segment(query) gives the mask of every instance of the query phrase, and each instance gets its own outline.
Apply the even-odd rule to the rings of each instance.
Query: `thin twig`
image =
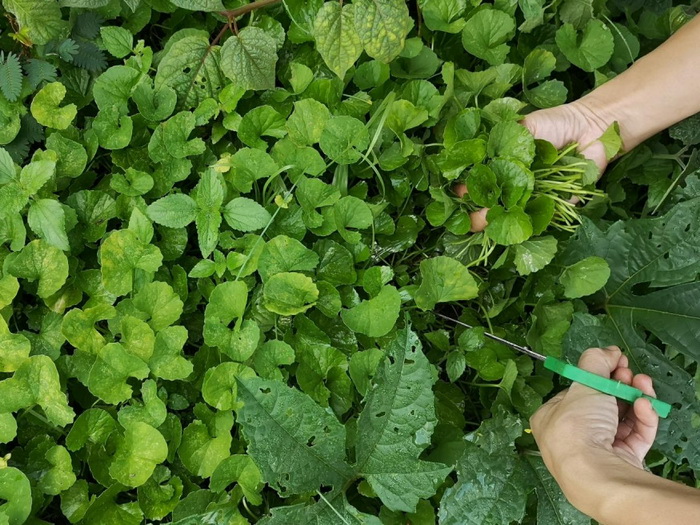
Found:
[[[250,12],[270,5],[276,4],[281,2],[283,0],[258,0],[239,8],[220,12],[220,14],[228,18],[237,18],[246,14]]]

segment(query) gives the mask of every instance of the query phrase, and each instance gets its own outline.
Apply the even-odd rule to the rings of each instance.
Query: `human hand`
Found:
[[[598,140],[607,129],[615,120],[603,110],[598,110],[583,100],[579,100],[574,102],[552,108],[535,111],[527,116],[520,122],[532,133],[535,138],[550,141],[558,150],[569,144],[575,143],[579,144],[579,152],[585,157],[595,162],[602,175],[608,164],[603,144]],[[484,208],[471,213],[472,224],[471,228],[472,232],[482,231],[487,224],[486,217],[488,209]],[[467,185],[459,184],[453,189],[460,199],[467,191]]]
[[[574,382],[570,388],[560,393],[540,408],[531,419],[531,427],[546,466],[564,489],[569,488],[575,493],[576,485],[588,482],[577,474],[577,466],[590,461],[618,464],[620,460],[642,470],[644,458],[653,444],[658,427],[659,418],[647,399],[639,399],[631,406],[583,385]],[[594,348],[582,353],[578,367],[605,377],[610,377],[639,389],[646,394],[655,397],[651,378],[643,374],[634,375],[628,366],[628,360],[617,347]]]

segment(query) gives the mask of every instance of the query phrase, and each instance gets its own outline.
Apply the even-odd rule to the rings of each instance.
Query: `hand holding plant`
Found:
[[[614,121],[604,110],[597,110],[583,99],[572,103],[536,111],[527,116],[521,122],[532,134],[537,139],[546,140],[559,150],[571,144],[576,144],[579,152],[582,156],[594,162],[602,175],[608,164],[605,148],[600,138]],[[487,226],[486,215],[489,209],[483,208],[471,213],[472,233],[481,231]],[[458,184],[455,188],[455,193],[461,198],[468,192],[467,184]],[[572,197],[573,202],[578,202],[578,197]]]

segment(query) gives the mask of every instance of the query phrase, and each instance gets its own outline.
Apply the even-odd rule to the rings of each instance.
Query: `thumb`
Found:
[[[619,365],[622,354],[621,350],[616,346],[610,346],[605,348],[592,348],[587,350],[581,355],[578,366],[583,369],[604,377],[610,378],[612,373]]]
[[[578,366],[582,369],[606,378],[610,378],[613,372],[618,368],[622,354],[621,350],[615,346],[603,348],[592,348],[585,351],[581,356],[579,360]],[[597,391],[593,390],[586,386],[579,383],[574,382],[569,389],[571,396],[577,398],[581,396],[587,397],[592,394],[600,395]],[[617,402],[611,397],[612,402],[611,406],[617,408]],[[617,417],[617,410],[614,416]]]

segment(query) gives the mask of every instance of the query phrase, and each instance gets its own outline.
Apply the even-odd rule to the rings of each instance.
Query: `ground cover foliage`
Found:
[[[538,364],[484,338],[486,329],[550,355],[574,359],[588,346],[620,344],[636,369],[653,375],[659,395],[679,408],[663,423],[648,465],[658,474],[693,485],[700,462],[696,384],[700,305],[700,179],[696,177],[700,122],[693,117],[617,160],[595,190],[596,171],[570,148],[558,152],[516,123],[528,112],[573,100],[621,72],[691,19],[696,10],[667,1],[419,0],[298,1],[176,0],[3,0],[0,45],[0,367],[0,522],[135,524],[147,522],[200,523],[431,524],[590,523],[564,500],[536,452],[526,421],[546,397],[561,386]],[[490,207],[486,232],[471,234],[469,211]],[[467,331],[454,327],[434,314],[452,315],[478,327]],[[620,147],[613,127],[604,138],[611,159]],[[467,180],[471,192],[461,200],[451,186]],[[566,201],[574,193],[587,203],[576,211]]]

